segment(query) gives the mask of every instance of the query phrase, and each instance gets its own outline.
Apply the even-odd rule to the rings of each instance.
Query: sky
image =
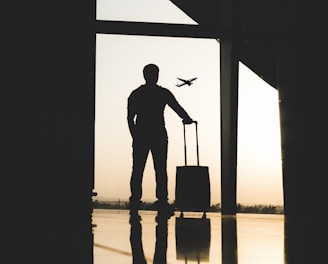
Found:
[[[130,194],[129,184],[132,164],[132,141],[127,124],[127,99],[130,93],[144,82],[142,70],[147,63],[156,63],[160,68],[158,84],[170,90],[193,119],[198,121],[199,151],[200,166],[209,166],[211,193],[211,204],[221,203],[220,168],[220,43],[215,39],[182,38],[103,34],[96,34],[96,106],[95,129],[95,190],[98,194],[97,199],[114,199],[127,200]],[[283,205],[278,96],[278,91],[266,83],[240,62],[239,69],[239,93],[237,171],[237,203],[246,204],[266,204]],[[111,20],[197,24],[167,0],[139,0],[137,6],[130,0],[97,0],[97,20]],[[165,120],[169,138],[168,153],[168,175],[169,201],[175,201],[175,180],[176,166],[184,166],[183,129],[181,120],[168,106],[165,110]],[[143,180],[143,201],[155,201],[155,177],[151,155],[149,154]],[[196,165],[195,128],[191,125],[187,127],[187,165]],[[175,87],[180,78],[194,78],[198,78],[192,86]],[[144,10],[140,6],[152,7],[152,12]]]

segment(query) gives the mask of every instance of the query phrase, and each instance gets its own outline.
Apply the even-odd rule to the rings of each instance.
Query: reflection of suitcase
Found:
[[[211,224],[210,219],[204,218],[186,218],[176,217],[175,229],[176,241],[176,260],[184,260],[186,264],[188,260],[193,261],[199,263],[202,261],[209,262],[209,258],[211,235]]]
[[[185,129],[185,124],[184,127],[184,146],[185,162],[185,166],[177,166],[176,175],[175,200],[175,205],[181,212],[186,211],[196,211],[205,212],[209,210],[210,204],[210,187],[209,172],[208,167],[204,166],[199,166],[198,139],[197,122],[195,122],[196,133],[197,153],[197,165],[191,166],[187,166],[186,140]]]

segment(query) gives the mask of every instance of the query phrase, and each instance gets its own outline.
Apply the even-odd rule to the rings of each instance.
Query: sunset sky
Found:
[[[142,68],[149,63],[156,63],[160,68],[158,84],[170,90],[193,119],[198,121],[200,165],[209,167],[211,190],[211,204],[220,203],[220,168],[220,46],[219,41],[212,39],[178,38],[97,34],[96,43],[96,111],[95,134],[95,190],[98,194],[97,199],[116,199],[127,200],[130,194],[129,184],[132,161],[132,141],[127,124],[127,99],[131,91],[144,83]],[[237,202],[244,204],[283,204],[278,99],[278,92],[252,72],[244,65],[240,63],[239,85],[238,146],[237,175]],[[106,20],[138,21],[197,24],[177,9],[169,0],[143,0],[133,7],[133,1],[97,0],[97,19]],[[165,111],[165,118],[169,139],[168,156],[169,200],[174,201],[175,179],[176,166],[184,165],[183,136],[183,128],[181,120],[168,106]],[[155,178],[151,155],[149,155],[143,181],[143,201],[155,201]],[[192,165],[196,164],[196,154],[194,126],[190,124],[187,128],[187,146],[188,164]],[[192,78],[199,77],[192,86],[183,86],[179,88],[175,86],[178,82],[177,78]],[[148,9],[138,8],[138,6],[153,8],[151,13]]]

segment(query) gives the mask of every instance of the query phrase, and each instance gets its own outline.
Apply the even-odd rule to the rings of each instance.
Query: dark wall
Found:
[[[277,62],[277,73],[281,118],[283,175],[285,192],[285,210],[287,214],[295,214],[300,215],[305,211],[320,212],[324,206],[326,194],[324,181],[326,173],[326,152],[328,147],[326,117],[327,112],[326,93],[325,88],[326,78],[324,62],[325,47],[322,41],[322,30],[323,24],[320,24],[320,13],[314,12],[313,7],[307,5],[302,6],[291,1],[283,11],[284,25],[284,34],[281,38],[276,40]]]
[[[6,5],[6,28],[2,38],[4,45],[2,50],[4,54],[2,61],[5,67],[3,89],[4,93],[3,126],[5,133],[3,137],[3,169],[7,172],[2,174],[4,194],[5,244],[11,257],[5,263],[19,263],[18,259],[30,259],[32,263],[92,263],[91,199],[93,187],[94,70],[95,36],[93,25],[95,17],[95,1],[59,1],[51,2],[37,1],[22,1]]]
[[[280,105],[282,152],[283,184],[284,190],[285,222],[285,257],[286,263],[319,263],[326,257],[323,239],[327,234],[326,227],[327,219],[326,215],[327,193],[326,181],[327,171],[327,156],[328,140],[327,115],[328,111],[326,98],[325,47],[323,38],[324,17],[320,11],[320,7],[297,1],[289,1],[283,4],[282,15],[284,28],[284,36],[276,41],[277,59],[277,75]]]

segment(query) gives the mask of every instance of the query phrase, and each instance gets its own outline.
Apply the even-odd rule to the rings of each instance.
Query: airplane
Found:
[[[187,80],[179,78],[176,79],[178,79],[184,83],[179,84],[175,85],[178,87],[182,87],[180,86],[186,85],[190,86],[194,83],[192,82],[198,78],[194,78]]]

